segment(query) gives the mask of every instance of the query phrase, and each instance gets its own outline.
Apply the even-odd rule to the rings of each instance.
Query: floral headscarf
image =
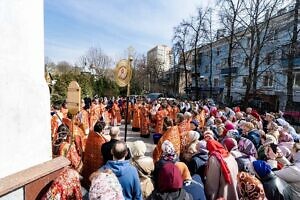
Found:
[[[174,146],[173,145],[169,140],[165,140],[161,146],[162,152],[162,159],[166,160],[167,161],[173,161],[177,159],[177,157]]]
[[[99,200],[103,199],[108,200],[122,200],[124,199],[122,191],[122,187],[114,173],[110,172],[99,172],[92,180],[92,181],[89,193],[89,199],[92,200]]]
[[[257,151],[255,147],[255,146],[252,141],[246,138],[242,137],[241,137],[238,143],[238,149],[243,153],[244,153],[249,156],[253,156],[253,157],[257,158]]]
[[[240,172],[238,175],[238,183],[240,191],[241,197],[240,199],[243,200],[262,200],[266,199],[264,189],[262,184],[256,177],[245,172]]]

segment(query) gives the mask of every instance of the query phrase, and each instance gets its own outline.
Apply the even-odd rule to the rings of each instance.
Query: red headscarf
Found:
[[[257,121],[260,121],[260,115],[256,112],[258,111],[252,111],[251,114],[254,118],[256,118]]]
[[[218,161],[219,161],[221,168],[222,173],[226,182],[230,184],[232,183],[232,180],[230,175],[230,171],[227,166],[226,162],[224,161],[223,157],[225,157],[229,156],[229,152],[222,146],[222,144],[212,139],[207,141],[207,150],[209,151],[210,155],[211,156],[215,156]]]
[[[240,107],[236,106],[237,107],[233,107],[235,108],[233,109],[235,113],[238,112],[240,112]]]
[[[162,168],[160,169],[158,177],[158,190],[161,192],[169,192],[179,190],[183,185],[183,181],[182,176],[179,170],[175,164],[171,162],[166,162],[168,163],[164,164]]]

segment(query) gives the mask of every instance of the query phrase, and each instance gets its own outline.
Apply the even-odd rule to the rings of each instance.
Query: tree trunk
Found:
[[[293,73],[294,63],[295,54],[297,49],[297,44],[298,24],[298,11],[300,3],[300,0],[296,0],[294,13],[293,30],[291,42],[291,45],[288,54],[287,58],[288,58],[287,80],[287,94],[286,109],[292,109],[293,107],[293,87],[294,77]]]
[[[260,52],[257,51],[255,57],[254,65],[253,74],[252,88],[252,92],[255,97],[256,94],[257,86],[258,76],[259,60]],[[256,44],[259,45],[261,44]],[[257,40],[259,40],[258,38]],[[258,48],[257,46],[256,48]]]
[[[211,99],[212,97],[212,88],[213,90],[212,85],[212,71],[213,57],[212,46],[212,42],[210,42],[210,69],[209,82],[210,86],[209,95]]]
[[[198,72],[197,68],[198,70],[197,61],[197,45],[198,41],[197,37],[198,39],[198,35],[197,33],[196,38],[194,49],[194,59],[195,75],[195,81],[196,93],[196,97],[197,101],[199,98],[199,94],[198,81]]]
[[[188,76],[187,78],[188,71],[187,73],[186,59],[184,49],[182,49],[183,61],[184,68],[185,78],[185,84],[186,92],[187,94],[188,80]]]
[[[230,101],[232,100],[231,97],[232,77],[232,54],[234,46],[233,45],[234,33],[235,27],[235,23],[237,15],[237,13],[238,12],[234,11],[233,20],[232,18],[230,34],[228,54],[227,62],[229,71],[228,76],[228,81],[226,97],[226,101],[229,106],[232,102]],[[233,3],[232,4],[233,6]]]
[[[232,58],[233,42],[233,34],[231,34],[230,39],[228,55],[227,62],[229,71],[228,75],[227,90],[226,97],[226,101],[230,106],[231,100],[231,93],[232,77]]]
[[[250,34],[250,43],[251,41],[250,49],[249,62],[248,66],[249,68],[248,72],[249,72],[247,81],[245,82],[247,83],[246,86],[245,96],[244,99],[243,104],[245,107],[248,106],[248,103],[250,95],[250,90],[251,90],[253,74],[252,66],[254,51],[254,39],[255,33],[254,29],[251,29]]]

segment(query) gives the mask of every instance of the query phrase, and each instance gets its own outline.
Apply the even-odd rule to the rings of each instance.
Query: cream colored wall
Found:
[[[0,94],[0,133],[1,137],[0,142],[0,178],[11,174],[51,159],[50,110],[49,91],[44,79],[44,12],[42,0],[0,0],[0,7]],[[14,199],[21,199],[17,197]]]

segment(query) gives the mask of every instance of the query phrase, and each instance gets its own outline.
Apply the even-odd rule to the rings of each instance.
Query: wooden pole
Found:
[[[125,121],[125,132],[124,141],[126,142],[127,135],[127,131],[128,117],[128,113],[129,101],[129,97],[128,92],[127,90],[126,102],[126,106]],[[127,89],[128,91],[129,86]]]

